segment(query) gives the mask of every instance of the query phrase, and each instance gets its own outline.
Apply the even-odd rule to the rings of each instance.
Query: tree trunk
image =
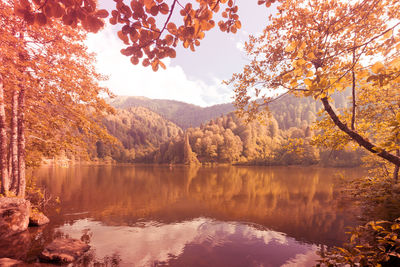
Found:
[[[4,95],[4,91],[2,75],[0,73],[0,164],[1,186],[1,193],[5,195],[8,195],[9,187],[10,183],[8,174],[7,159],[7,144],[6,121]]]
[[[24,137],[25,127],[24,122],[25,116],[24,112],[25,106],[25,87],[21,86],[18,99],[18,155],[18,196],[25,198],[26,181],[25,176],[25,135]]]
[[[354,65],[353,65],[352,72],[352,115],[351,126],[351,130],[355,131],[355,127],[356,109],[356,81],[355,74]],[[355,56],[355,48],[353,51],[353,63],[354,64],[356,59]]]
[[[360,135],[354,131],[348,128],[348,126],[342,122],[340,120],[336,114],[331,107],[327,97],[323,97],[325,98],[321,98],[325,110],[331,118],[335,125],[339,127],[339,129],[346,133],[354,141],[372,153],[377,155],[382,158],[396,165],[396,166],[400,166],[400,156],[398,156],[391,154],[385,150],[377,149],[371,142]]]
[[[395,168],[393,174],[393,178],[394,184],[397,184],[398,182],[399,173],[400,165],[395,165]],[[400,156],[400,149],[397,149],[396,151],[396,155],[399,156]]]
[[[16,90],[13,92],[12,103],[12,113],[11,126],[10,155],[11,167],[9,172],[10,174],[11,186],[10,191],[11,191],[15,194],[17,194],[19,181],[18,172],[18,93]]]

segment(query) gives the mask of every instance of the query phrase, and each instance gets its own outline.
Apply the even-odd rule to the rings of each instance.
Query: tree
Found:
[[[25,166],[32,166],[34,159],[43,156],[52,156],[64,149],[74,150],[100,138],[111,141],[110,137],[102,127],[97,124],[102,114],[113,111],[98,94],[104,93],[108,94],[108,90],[99,86],[98,81],[104,78],[95,71],[92,64],[94,60],[93,55],[88,54],[84,45],[85,34],[79,26],[75,29],[63,26],[58,20],[45,26],[35,25],[30,25],[17,16],[13,15],[14,1],[2,2],[0,6],[0,136],[1,143],[0,156],[0,164],[2,183],[1,193],[6,194],[12,193],[24,197],[25,193]],[[7,128],[12,130],[7,135]]]
[[[399,86],[400,78],[400,44],[399,27],[400,9],[399,1],[393,0],[339,1],[332,0],[328,1],[314,0],[309,1],[289,0],[281,3],[278,7],[279,15],[270,18],[270,23],[259,37],[252,36],[244,48],[252,59],[250,64],[245,66],[242,73],[234,74],[229,82],[234,84],[236,105],[242,113],[247,113],[251,118],[262,111],[262,107],[275,99],[265,96],[265,91],[286,90],[286,94],[290,94],[300,97],[312,97],[321,102],[332,127],[333,123],[338,128],[325,129],[331,131],[340,129],[339,133],[332,136],[341,138],[347,142],[352,141],[374,154],[397,166],[393,175],[396,180],[400,158],[397,152],[400,147],[400,108],[400,91]],[[352,90],[352,101],[349,109],[339,115],[331,102],[333,92],[343,93],[347,89]],[[374,107],[379,107],[380,115],[373,111]],[[263,104],[256,101],[259,97],[263,99]]]
[[[272,117],[268,123],[268,127],[269,135],[271,136],[271,140],[272,139],[278,135],[278,133],[279,129],[278,124],[275,118]]]
[[[233,0],[198,0],[189,2],[184,6],[177,0],[170,1],[160,0],[132,0],[128,6],[123,0],[115,0],[116,7],[111,13],[109,21],[112,25],[120,24],[122,29],[118,32],[118,36],[127,47],[121,50],[122,55],[131,57],[131,62],[135,65],[139,63],[139,59],[143,58],[142,65],[151,67],[156,72],[159,67],[166,68],[161,60],[167,57],[174,58],[176,54],[174,47],[181,42],[184,47],[195,51],[195,46],[199,46],[207,31],[213,28],[216,24],[212,16],[221,11],[222,19],[217,23],[221,31],[234,33],[242,27],[237,13],[238,9]],[[81,24],[86,31],[98,32],[104,25],[103,19],[108,17],[109,13],[105,10],[97,10],[97,0],[32,0],[20,0],[14,11],[29,24],[47,25],[56,20],[62,21],[64,25],[75,27]],[[179,24],[173,14],[178,11],[183,20]]]
[[[186,131],[184,135],[183,154],[183,163],[187,165],[195,165],[200,164],[196,156],[196,153],[193,152],[190,145],[189,141],[189,137],[187,132]]]
[[[223,133],[223,138],[224,142],[221,146],[219,155],[220,161],[225,162],[229,162],[229,163],[238,161],[242,152],[243,148],[242,142],[239,137],[234,135],[231,129],[227,128]]]

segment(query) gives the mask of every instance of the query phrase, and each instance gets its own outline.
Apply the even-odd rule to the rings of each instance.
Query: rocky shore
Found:
[[[30,201],[20,198],[0,197],[0,240],[2,241],[0,247],[0,266],[29,266],[21,260],[29,248],[31,242],[28,227],[40,227],[50,222],[49,220],[43,213],[32,210]],[[90,249],[90,246],[80,240],[65,238],[57,238],[49,244],[45,246],[43,250],[40,254],[38,260],[47,264],[36,263],[32,266],[43,266],[53,264],[64,264],[73,262],[79,259],[84,253]]]

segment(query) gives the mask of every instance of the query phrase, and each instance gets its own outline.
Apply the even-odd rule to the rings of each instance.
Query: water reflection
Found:
[[[46,187],[51,193],[60,197],[62,204],[60,214],[51,214],[52,223],[48,228],[49,234],[60,233],[81,237],[85,230],[93,248],[93,257],[97,260],[101,258],[113,259],[120,265],[134,266],[157,265],[188,266],[196,263],[196,266],[278,266],[288,264],[284,266],[301,266],[299,262],[315,259],[314,252],[318,244],[335,245],[342,243],[346,226],[352,225],[354,221],[351,211],[345,207],[337,208],[333,179],[338,170],[313,168],[253,167],[192,168],[177,166],[172,169],[162,166],[150,166],[111,166],[58,168],[48,167],[40,169],[37,175],[40,179],[39,183]],[[359,175],[357,170],[344,170],[347,176]]]
[[[174,266],[302,266],[312,266],[316,258],[316,246],[300,243],[282,233],[271,231],[259,230],[249,225],[231,222],[222,222],[204,218],[199,218],[194,220],[169,224],[149,223],[139,226],[106,226],[101,223],[85,219],[76,221],[74,224],[61,226],[58,230],[69,233],[73,238],[79,238],[86,229],[90,229],[91,245],[95,247],[95,253],[99,255],[118,255],[120,265],[129,266],[149,266],[154,265],[161,266],[165,265]]]

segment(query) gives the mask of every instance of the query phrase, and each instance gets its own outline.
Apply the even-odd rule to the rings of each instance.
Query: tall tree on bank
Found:
[[[73,149],[83,145],[90,139],[106,138],[110,137],[98,122],[103,113],[112,111],[99,95],[103,93],[108,94],[107,90],[99,86],[98,81],[104,78],[95,71],[92,64],[94,60],[93,55],[88,54],[84,45],[85,33],[80,27],[75,28],[65,27],[58,21],[45,25],[38,23],[30,25],[24,20],[13,14],[15,1],[0,1],[0,76],[2,77],[0,85],[0,149],[1,193],[7,195],[11,193],[23,197],[25,196],[25,167],[32,165],[34,159],[57,154],[61,149]]]
[[[400,147],[400,36],[400,0],[372,0],[356,1],[288,0],[283,2],[278,7],[279,14],[270,18],[270,23],[260,36],[252,36],[245,47],[248,54],[252,59],[250,64],[245,66],[242,73],[234,74],[230,82],[235,85],[235,96],[236,104],[240,111],[253,117],[264,109],[264,105],[273,100],[266,92],[282,91],[300,97],[311,96],[322,103],[330,124],[324,128],[324,140],[330,137],[341,143],[351,141],[395,166],[393,176],[396,180],[400,158],[397,152]],[[331,95],[336,92],[340,93],[347,89],[353,90],[350,108],[341,114],[336,111],[331,100]],[[260,97],[265,101],[261,104],[255,100]]]
[[[189,142],[189,137],[187,132],[186,131],[184,135],[183,154],[183,163],[187,165],[196,165],[200,164],[199,160],[197,158],[196,153],[193,152]]]
[[[2,76],[0,72],[0,164],[1,186],[1,193],[6,194],[8,191],[10,182],[7,167],[7,160],[6,155],[7,145],[6,120],[5,110],[4,91],[3,77]]]

